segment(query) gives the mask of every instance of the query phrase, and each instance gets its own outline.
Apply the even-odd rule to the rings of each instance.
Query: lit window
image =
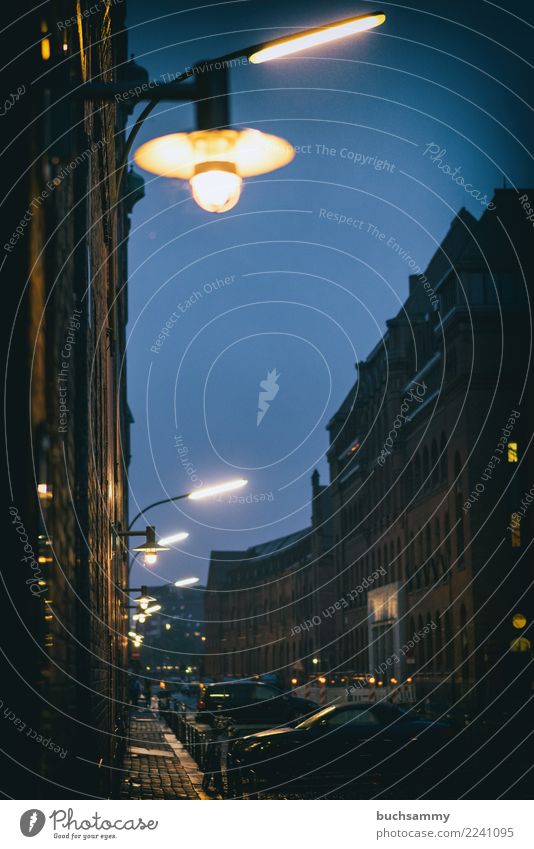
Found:
[[[509,463],[514,463],[518,462],[518,446],[517,442],[509,442],[507,448],[507,458]]]
[[[520,518],[517,513],[513,513],[511,517],[510,527],[511,529],[511,542],[513,548],[521,546],[520,522]]]

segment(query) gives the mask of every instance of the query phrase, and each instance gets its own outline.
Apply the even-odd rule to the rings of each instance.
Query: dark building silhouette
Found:
[[[206,638],[204,621],[205,617],[204,604],[205,588],[199,585],[182,588],[170,584],[144,588],[149,596],[155,599],[162,609],[160,613],[149,618],[143,623],[136,623],[134,630],[145,638],[143,644],[138,652],[131,652],[135,668],[144,676],[156,681],[166,677],[182,677],[186,674],[197,680],[203,672],[203,660]]]
[[[533,190],[496,190],[493,205],[478,220],[462,208],[425,271],[415,267],[406,301],[366,360],[357,364],[357,380],[328,425],[330,484],[313,503],[327,505],[330,517],[325,527],[316,516],[312,529],[241,552],[212,552],[207,600],[208,638],[207,668],[213,673],[243,675],[276,670],[287,680],[296,667],[308,675],[310,654],[321,656],[321,671],[371,673],[380,681],[415,679],[417,697],[437,704],[477,708],[497,699],[499,710],[526,703],[531,687],[533,600],[531,547],[534,512],[527,507],[534,494],[534,471],[530,446],[533,390],[531,312],[533,273],[532,230],[519,198]],[[292,625],[308,621],[321,623],[290,637]],[[325,618],[323,610],[337,601],[334,615]]]
[[[484,703],[507,686],[531,659],[531,652],[510,651],[510,644],[524,632],[512,626],[513,613],[525,614],[527,629],[532,622],[532,562],[525,554],[532,539],[532,514],[521,523],[521,541],[507,529],[522,494],[534,484],[529,448],[532,389],[530,302],[532,295],[532,232],[515,190],[496,190],[493,209],[486,210],[478,222],[464,209],[458,214],[425,272],[411,276],[409,297],[367,360],[357,365],[358,380],[329,425],[331,445],[329,450],[338,589],[340,596],[380,566],[386,573],[338,626],[338,663],[345,668],[376,672],[384,678],[414,676],[418,694],[436,702]],[[525,675],[510,688],[509,699],[524,698],[530,684]]]

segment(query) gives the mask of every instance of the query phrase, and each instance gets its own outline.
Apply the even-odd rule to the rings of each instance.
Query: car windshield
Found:
[[[315,713],[302,722],[297,725],[296,728],[301,729],[306,729],[312,727],[316,723],[336,710],[336,706],[328,706],[322,710]]]
[[[360,705],[340,706],[332,705],[310,716],[296,727],[300,729],[307,729],[323,725],[331,728],[344,726],[388,724],[408,717],[403,710],[393,705],[376,705],[362,704]]]

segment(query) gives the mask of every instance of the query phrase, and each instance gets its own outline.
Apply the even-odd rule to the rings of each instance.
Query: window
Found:
[[[424,666],[426,662],[426,648],[424,638],[422,638],[417,647],[419,665]],[[418,620],[418,631],[422,632],[424,627],[424,623],[420,614]]]
[[[439,671],[442,668],[444,659],[443,657],[442,644],[442,626],[440,612],[438,609],[435,614],[435,621],[437,625],[435,632],[435,653],[436,667]]]
[[[278,697],[282,694],[276,689],[268,686],[255,685],[253,689],[252,695],[252,699],[256,701]],[[282,661],[282,652],[280,652],[280,658]]]
[[[510,524],[511,532],[511,544],[513,548],[517,548],[521,547],[520,519],[520,516],[516,513],[512,513]]]
[[[433,440],[431,446],[431,482],[433,487],[437,486],[439,478],[438,455],[438,451],[437,444],[435,440]]]
[[[484,304],[485,300],[484,289],[484,274],[480,272],[462,272],[461,277],[461,284],[463,288],[462,296],[472,305],[479,305]]]
[[[457,566],[458,570],[464,568],[463,558],[464,550],[464,522],[463,503],[462,482],[461,478],[462,470],[462,463],[460,455],[456,452],[454,464],[454,469],[456,481],[455,490],[455,514],[457,523],[456,526],[456,546]]]
[[[440,451],[441,455],[440,460],[440,476],[442,481],[447,478],[447,452],[445,432],[442,432],[440,440]]]
[[[330,728],[341,728],[346,727],[346,729],[363,726],[375,726],[380,724],[378,717],[374,715],[373,711],[367,707],[363,707],[358,709],[337,711],[326,717],[321,723],[326,725]]]
[[[448,375],[450,380],[457,376],[457,357],[456,348],[452,347],[447,353]]]
[[[507,448],[507,459],[509,463],[514,463],[518,462],[518,442],[509,442]]]
[[[420,459],[419,454],[416,454],[414,462],[414,478],[415,494],[417,495],[419,489],[421,485],[421,463]]]
[[[428,448],[426,445],[423,450],[423,465],[422,469],[423,481],[423,485],[425,489],[428,488],[430,483],[429,478],[429,453]]]
[[[428,559],[432,554],[432,550],[431,531],[430,522],[428,522],[425,529],[426,549],[426,555]]]

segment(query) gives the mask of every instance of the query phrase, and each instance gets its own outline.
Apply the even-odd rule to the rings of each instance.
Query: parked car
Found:
[[[420,784],[430,788],[430,783],[447,764],[454,763],[453,747],[456,730],[450,723],[432,721],[382,700],[374,705],[354,703],[323,708],[294,726],[258,732],[235,741],[228,756],[228,768],[234,789],[238,795],[245,789],[281,786],[281,793],[296,785],[317,788],[320,793],[350,783],[357,799],[360,793],[364,798],[392,785],[393,798],[407,798],[401,794],[404,780],[410,796]]]
[[[197,719],[213,726],[217,717],[230,717],[236,725],[248,724],[273,725],[286,724],[316,711],[318,707],[316,703],[310,700],[290,695],[275,687],[259,681],[235,681],[209,684],[202,689],[197,706],[198,710]]]

